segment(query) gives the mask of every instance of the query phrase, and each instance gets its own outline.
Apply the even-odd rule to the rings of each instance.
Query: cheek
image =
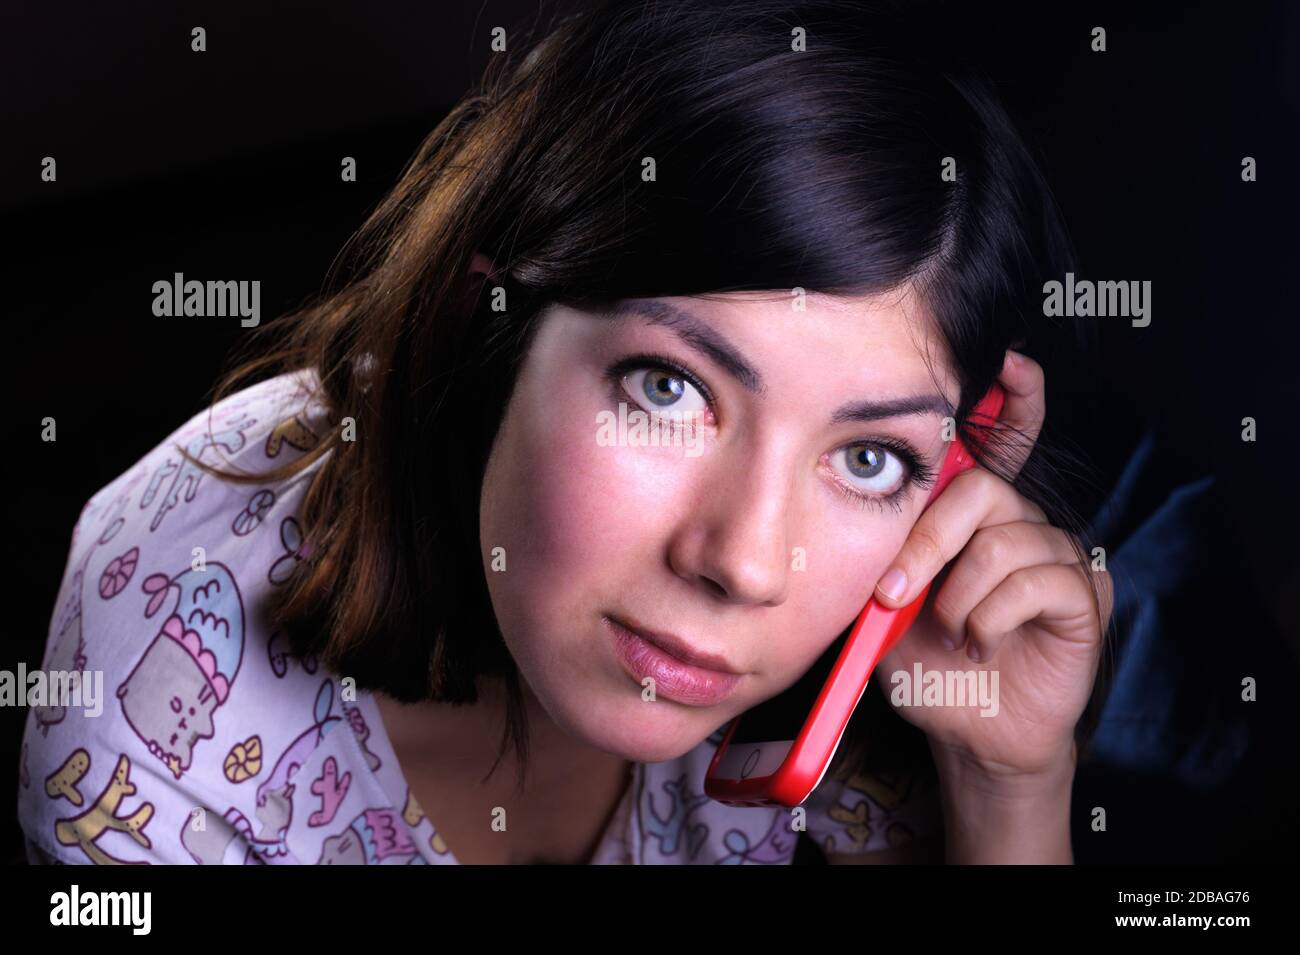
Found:
[[[839,616],[856,616],[873,592],[877,582],[902,547],[909,528],[900,515],[889,514],[877,516],[859,529],[849,532],[841,525],[826,530],[820,538],[822,542],[816,552],[821,556],[818,588],[822,593],[835,595],[831,602]]]
[[[556,620],[570,614],[590,615],[611,605],[625,587],[660,567],[665,538],[693,484],[692,460],[684,459],[681,449],[602,446],[598,441],[597,412],[604,408],[598,396],[570,404],[573,414],[554,415],[554,405],[523,401],[507,415],[485,486],[482,545],[488,561],[494,545],[506,548],[508,572],[488,575],[505,604],[535,620]],[[544,414],[530,409],[551,408]]]
[[[901,548],[910,527],[909,519],[890,510],[880,514],[848,512],[834,501],[818,507],[804,530],[791,529],[802,536],[803,542],[792,541],[791,547],[803,547],[805,570],[791,570],[789,597],[781,609],[786,636],[771,636],[771,648],[764,660],[772,679],[786,686],[795,681],[859,615],[879,579]]]

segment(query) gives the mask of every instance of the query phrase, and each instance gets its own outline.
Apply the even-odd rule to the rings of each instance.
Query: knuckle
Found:
[[[932,523],[923,523],[916,526],[913,531],[911,541],[912,554],[919,563],[927,565],[943,564],[944,548],[944,540],[942,535]]]
[[[985,574],[992,572],[1007,564],[1016,548],[1015,534],[1005,524],[978,530],[971,546],[971,560],[974,568],[978,573]]]
[[[1015,506],[1005,506],[1005,510],[1019,514],[1022,508],[1018,502],[1024,498],[1013,484],[998,474],[984,468],[976,468],[970,472],[979,476],[974,479],[976,492],[985,509],[990,511],[1004,502],[1014,502]],[[1022,447],[1022,439],[1015,437],[1008,439],[1008,447],[1017,449],[1017,454]]]
[[[1000,491],[1005,482],[995,474],[985,468],[973,468],[966,472],[969,482],[981,500],[989,500]]]
[[[1030,601],[1039,596],[1046,585],[1043,574],[1037,567],[1021,569],[1014,576],[1015,596],[1021,601]]]

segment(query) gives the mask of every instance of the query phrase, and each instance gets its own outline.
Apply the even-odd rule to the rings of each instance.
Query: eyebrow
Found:
[[[639,317],[650,323],[670,329],[686,344],[706,356],[733,376],[750,393],[762,393],[767,389],[762,377],[743,356],[725,337],[690,313],[659,299],[624,299],[614,305],[609,315],[616,319]],[[946,416],[954,414],[950,404],[941,394],[925,394],[879,401],[865,400],[843,404],[831,416],[831,424],[855,421],[871,421],[896,417],[931,413]]]

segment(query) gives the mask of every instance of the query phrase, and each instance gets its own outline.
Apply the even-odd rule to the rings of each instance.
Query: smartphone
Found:
[[[780,806],[792,808],[803,802],[822,781],[877,663],[901,638],[917,617],[931,588],[928,584],[912,603],[895,611],[869,599],[850,630],[829,647],[812,667],[788,690],[733,719],[709,766],[704,785],[706,795],[719,802],[739,806]],[[924,507],[930,506],[956,475],[976,464],[959,437],[953,440]],[[998,421],[1006,395],[996,382],[972,410],[971,420],[985,425]]]

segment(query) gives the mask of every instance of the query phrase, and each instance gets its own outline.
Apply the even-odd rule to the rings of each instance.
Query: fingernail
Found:
[[[941,639],[943,646],[949,651],[954,651],[957,647],[956,641],[951,637],[945,634]]]
[[[1004,362],[1004,368],[1013,368],[1018,367],[1022,359],[1020,355],[1013,350],[1007,350]]]
[[[907,578],[904,572],[898,568],[891,568],[880,580],[877,585],[877,590],[882,594],[892,600],[898,601],[905,591],[907,584]]]
[[[974,641],[970,641],[967,652],[969,657],[973,662],[980,662],[980,653],[978,648]]]

